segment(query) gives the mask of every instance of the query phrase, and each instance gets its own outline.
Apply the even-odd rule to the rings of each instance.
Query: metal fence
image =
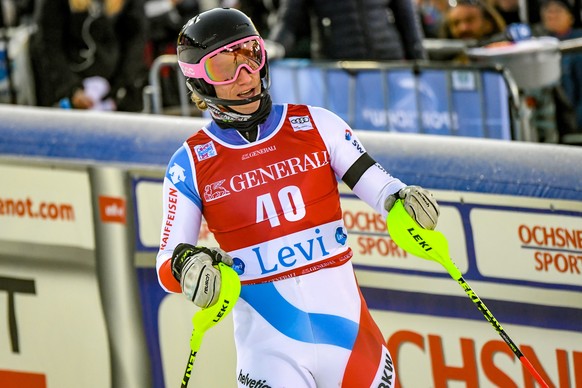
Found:
[[[332,110],[354,128],[395,132],[422,133],[529,141],[536,141],[536,136],[528,124],[527,113],[520,99],[520,93],[510,73],[501,66],[485,65],[455,65],[432,62],[316,61],[299,59],[283,59],[270,62],[271,85],[270,92],[274,103],[299,103],[323,107]],[[174,69],[180,89],[180,113],[186,117],[192,114],[183,76],[177,68],[176,55],[164,55],[157,58],[150,71],[149,84],[144,93],[146,112],[160,114],[164,113],[161,70],[167,67]]]

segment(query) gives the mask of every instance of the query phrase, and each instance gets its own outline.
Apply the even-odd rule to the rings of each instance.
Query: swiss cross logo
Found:
[[[350,141],[353,135],[351,130],[349,129],[345,129],[345,140],[349,141],[349,139]]]
[[[100,196],[99,199],[99,206],[100,218],[102,222],[107,223],[119,223],[126,224],[126,204],[123,198],[116,197]]]

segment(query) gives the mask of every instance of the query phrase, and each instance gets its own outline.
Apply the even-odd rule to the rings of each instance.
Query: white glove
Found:
[[[232,258],[224,251],[219,248],[212,248],[200,247],[182,243],[177,246],[174,250],[172,258],[172,272],[174,276],[180,283],[184,296],[190,300],[196,305],[202,308],[206,308],[211,306],[217,302],[220,293],[221,283],[221,273],[216,267],[221,261],[227,265],[232,266],[233,262]]]
[[[397,199],[402,199],[404,207],[408,213],[422,228],[427,229],[434,230],[436,226],[440,212],[438,204],[431,193],[427,190],[419,186],[408,186],[403,188],[398,192],[387,197],[385,201],[384,206],[387,211],[390,211]]]

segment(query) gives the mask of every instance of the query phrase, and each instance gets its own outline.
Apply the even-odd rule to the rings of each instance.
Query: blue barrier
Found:
[[[486,119],[484,107],[486,100],[478,88],[479,83],[485,84],[484,78],[473,72],[460,72],[454,74],[451,90],[451,103],[456,116],[456,128],[458,135],[462,136],[483,137],[491,137],[505,139],[509,139],[507,132],[504,136],[491,136],[486,126]],[[498,96],[490,96],[491,100]]]
[[[388,137],[367,131],[360,131],[360,138],[374,157],[396,175],[407,181],[438,189],[561,199],[582,200],[582,156],[578,147],[569,147],[519,142],[507,142],[435,136],[429,138],[393,133]],[[70,111],[55,109],[5,105],[0,104],[0,155],[4,156],[84,160],[132,165],[153,165],[164,168],[174,151],[194,132],[208,121],[204,119],[145,115],[141,114]]]
[[[352,122],[354,114],[353,113],[354,107],[350,105],[350,101],[346,96],[350,95],[352,81],[351,76],[346,72],[340,69],[331,69],[327,71],[327,76],[326,80],[328,84],[326,106],[347,122]]]
[[[385,110],[386,104],[384,80],[382,73],[375,71],[362,71],[355,74],[355,118],[353,126],[357,128],[363,128],[386,129],[388,121],[386,117]],[[349,97],[349,94],[345,94],[344,98]]]
[[[499,68],[469,66],[446,68],[431,65],[403,64],[387,66],[374,62],[374,66],[354,65],[349,68],[342,68],[342,61],[334,64],[292,60],[278,60],[271,64],[272,79],[271,92],[274,103],[292,102],[325,107],[335,112],[354,128],[366,130],[378,130],[394,132],[417,133],[511,140],[520,140],[513,116],[518,114],[512,110],[511,99],[516,97],[511,95],[506,76]]]

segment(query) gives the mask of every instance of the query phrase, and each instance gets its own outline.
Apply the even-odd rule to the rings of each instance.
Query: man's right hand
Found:
[[[233,263],[232,258],[224,251],[219,248],[208,248],[181,243],[174,250],[171,261],[172,273],[175,278],[179,281],[184,295],[195,304],[202,308],[206,308],[216,303],[220,294],[221,280],[221,275],[219,270],[215,266],[222,262],[231,267]]]

